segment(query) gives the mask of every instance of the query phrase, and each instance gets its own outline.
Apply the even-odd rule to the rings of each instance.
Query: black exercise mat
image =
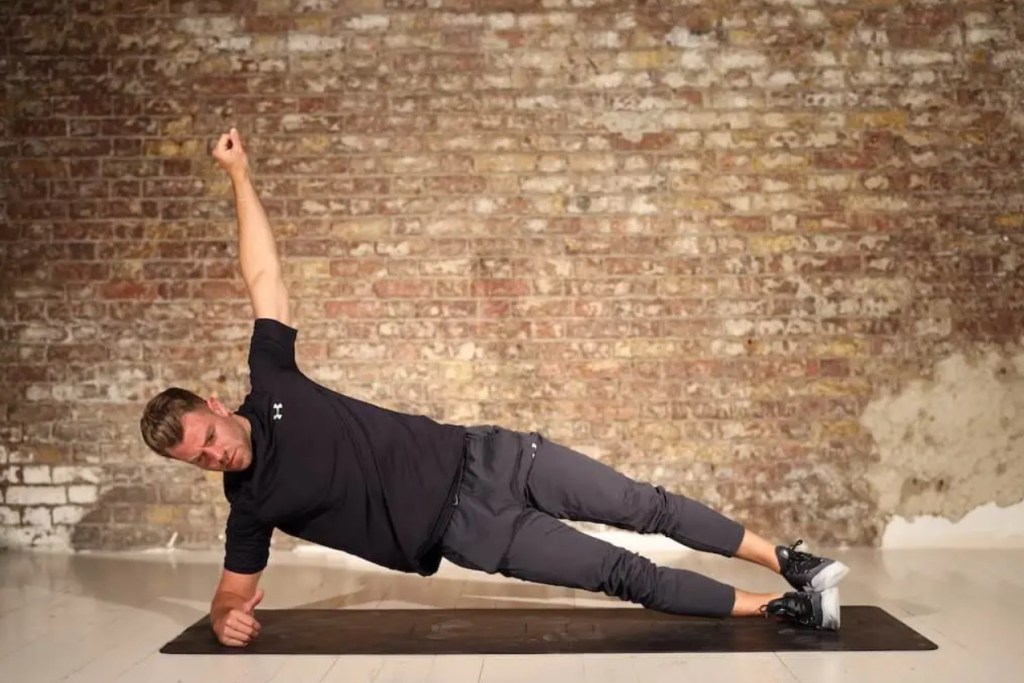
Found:
[[[322,609],[256,610],[263,631],[260,637],[246,648],[224,647],[216,639],[205,616],[159,650],[169,654],[497,654],[691,652],[840,651],[936,650],[936,645],[877,606],[843,606],[841,631],[833,632],[799,629],[772,618],[727,618],[681,617],[638,608],[564,609],[458,609],[328,610]]]

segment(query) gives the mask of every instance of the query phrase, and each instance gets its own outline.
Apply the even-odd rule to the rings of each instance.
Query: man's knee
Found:
[[[599,590],[609,595],[647,606],[654,602],[657,580],[657,565],[641,555],[624,550],[611,557],[603,570],[599,584],[592,590]]]
[[[673,508],[673,501],[669,500],[669,495],[661,486],[657,486],[646,483],[636,483],[627,489],[626,499],[623,501],[624,509],[633,511],[636,516],[636,530],[642,533],[663,533],[670,528],[673,515],[677,512]]]

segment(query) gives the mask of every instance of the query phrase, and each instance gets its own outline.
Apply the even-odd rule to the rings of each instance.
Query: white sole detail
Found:
[[[834,587],[822,592],[821,600],[822,616],[822,628],[830,630],[839,630],[841,621],[839,594],[839,589]]]
[[[839,561],[834,561],[812,577],[809,589],[814,591],[823,592],[838,585],[838,584],[846,575],[849,571],[849,567]]]

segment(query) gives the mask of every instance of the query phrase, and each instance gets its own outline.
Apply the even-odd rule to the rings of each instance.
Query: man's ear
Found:
[[[228,416],[229,412],[226,408],[216,397],[211,395],[206,402],[207,407],[215,414],[221,417],[225,417]]]

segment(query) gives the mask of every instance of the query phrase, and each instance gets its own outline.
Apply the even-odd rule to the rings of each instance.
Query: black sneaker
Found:
[[[820,557],[795,549],[804,542],[800,540],[790,546],[776,546],[775,550],[781,569],[782,576],[796,589],[802,591],[823,591],[836,586],[848,572],[849,568],[845,564],[831,559]]]
[[[839,630],[840,624],[839,588],[830,588],[823,592],[789,592],[761,607],[761,611],[767,615],[779,616],[801,627],[823,630]]]

